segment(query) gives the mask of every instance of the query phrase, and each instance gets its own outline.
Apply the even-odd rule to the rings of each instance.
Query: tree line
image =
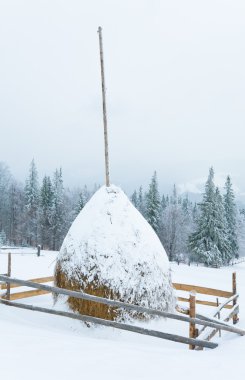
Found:
[[[28,177],[24,184],[17,181],[11,174],[6,164],[0,162],[0,245],[4,245],[8,244],[18,246],[36,246],[40,244],[44,249],[58,250],[59,249],[70,226],[77,215],[98,187],[96,185],[93,191],[89,191],[85,185],[83,189],[69,189],[64,187],[63,181],[62,168],[56,169],[51,177],[45,175],[40,184],[37,168],[33,159],[30,166]]]
[[[158,186],[157,173],[155,172],[146,191],[140,186],[130,197],[133,204],[146,219],[158,235],[171,261],[189,260],[203,263],[210,266],[228,264],[242,253],[245,248],[245,210],[237,206],[230,176],[227,176],[222,195],[219,188],[215,187],[214,180],[214,171],[211,167],[205,187],[202,201],[195,203],[187,195],[179,195],[174,184],[172,194],[160,194]],[[0,245],[9,244],[17,246],[35,246],[39,244],[45,249],[58,250],[71,225],[75,218],[99,186],[95,185],[93,189],[89,190],[86,185],[82,188],[70,189],[64,186],[61,168],[55,170],[52,176],[45,175],[40,182],[38,172],[34,160],[32,160],[27,178],[24,184],[15,180],[6,164],[0,162]]]
[[[242,207],[240,210],[236,202],[230,176],[227,176],[222,195],[220,189],[214,185],[214,171],[211,167],[209,173],[202,199],[199,203],[192,202],[187,195],[178,195],[175,184],[171,195],[161,195],[158,189],[157,174],[155,171],[148,189],[145,193],[141,187],[134,191],[131,197],[131,201],[146,219],[156,232],[162,243],[169,257],[170,261],[177,260],[194,261],[203,263],[208,266],[215,266],[226,265],[243,253],[245,237],[245,211]]]

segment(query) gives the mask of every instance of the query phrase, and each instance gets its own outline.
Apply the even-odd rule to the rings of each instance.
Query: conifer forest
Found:
[[[228,174],[223,188],[216,187],[214,169],[210,168],[200,201],[198,202],[192,200],[187,193],[179,194],[174,184],[171,194],[161,194],[159,190],[157,172],[149,180],[149,186],[145,189],[141,186],[129,195],[132,203],[145,218],[156,232],[166,251],[170,261],[203,263],[208,266],[220,266],[230,264],[240,256],[244,256],[245,243],[245,209],[238,204],[236,200],[231,178]],[[41,179],[33,159],[25,183],[16,181],[6,163],[0,163],[0,245],[31,246],[41,245],[42,249],[58,250],[73,221],[99,186],[95,185],[90,189],[85,185],[81,188],[69,188],[64,183],[61,168],[55,170],[52,176],[45,176]]]

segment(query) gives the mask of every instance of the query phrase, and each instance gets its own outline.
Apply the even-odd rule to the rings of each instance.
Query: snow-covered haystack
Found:
[[[64,241],[58,256],[55,272],[55,282],[57,286],[74,290],[81,290],[87,293],[160,310],[174,310],[175,298],[171,282],[168,258],[155,232],[147,222],[131,203],[121,189],[115,186],[107,187],[103,186],[94,195],[82,210],[73,223]],[[101,304],[93,302],[69,298],[68,303],[72,310],[84,314],[112,320],[121,318],[125,316],[122,312]]]

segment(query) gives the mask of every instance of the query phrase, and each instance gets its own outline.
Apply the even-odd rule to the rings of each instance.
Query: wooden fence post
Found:
[[[221,315],[221,314],[222,313],[218,312],[217,316],[220,321]],[[219,299],[217,298],[216,297],[217,307],[219,307]],[[221,337],[221,331],[219,328],[219,337]]]
[[[233,272],[232,275],[232,289],[233,295],[237,294],[237,287],[236,272]],[[233,324],[239,323],[237,322],[239,321],[238,314],[234,314],[233,319]],[[234,299],[233,301],[233,305],[234,307],[237,303],[237,299]]]
[[[7,276],[10,277],[11,277],[11,254],[9,251],[8,256],[8,267]],[[6,298],[8,300],[10,300],[10,292],[11,284],[9,283],[7,283],[7,287]]]
[[[196,318],[196,292],[191,290],[189,300],[190,305],[189,314],[190,318]],[[196,338],[196,328],[195,324],[190,322],[189,327],[189,337],[192,338]],[[189,349],[192,350],[196,349],[195,348],[195,345],[189,345]]]

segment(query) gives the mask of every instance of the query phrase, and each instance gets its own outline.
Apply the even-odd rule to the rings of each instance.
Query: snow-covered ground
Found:
[[[237,379],[243,379],[244,365],[245,337],[223,332],[221,340],[218,336],[214,339],[219,343],[219,347],[213,350],[195,351],[189,351],[187,346],[180,344],[127,332],[119,331],[111,328],[95,327],[88,328],[79,322],[59,317],[28,311],[14,309],[0,304],[0,370],[1,378],[9,380],[26,379],[57,379],[61,380],[74,378],[89,379],[162,379],[168,377],[174,380],[218,378],[228,379],[232,376]],[[231,275],[233,270],[237,271],[240,311],[240,321],[238,326],[245,329],[245,263],[231,267],[219,269],[210,269],[201,267],[172,264],[172,273],[173,281],[231,290]],[[26,279],[52,275],[57,252],[42,252],[41,256],[20,254],[16,253],[12,257],[12,276]],[[183,322],[159,320],[143,324],[147,327],[184,335],[188,335],[188,325]],[[41,306],[52,307],[53,303],[50,294],[23,300],[27,303]],[[0,272],[5,274],[7,266],[7,255],[3,253],[0,256]],[[199,311],[206,314],[213,314],[213,308],[207,307],[198,307]]]

